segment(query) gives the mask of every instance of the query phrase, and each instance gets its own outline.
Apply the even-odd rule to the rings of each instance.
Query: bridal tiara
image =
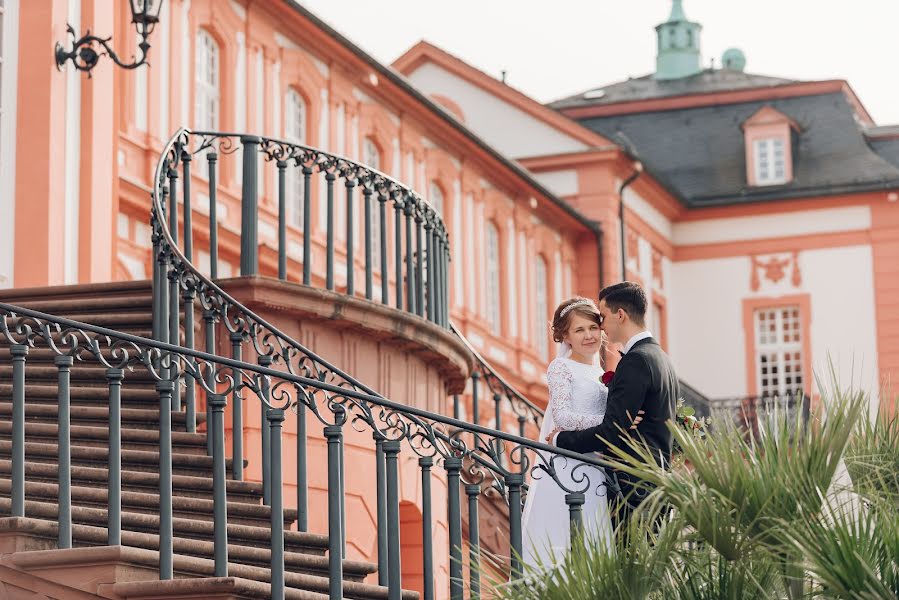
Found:
[[[575,308],[579,306],[590,306],[594,308],[596,307],[592,300],[588,299],[584,299],[575,302],[567,306],[562,310],[560,314],[560,318],[564,317],[571,311]]]

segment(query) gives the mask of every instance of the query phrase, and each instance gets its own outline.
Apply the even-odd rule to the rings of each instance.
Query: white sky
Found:
[[[655,69],[655,25],[667,19],[671,0],[421,0],[300,0],[301,4],[380,61],[388,64],[423,38],[496,77],[505,69],[508,83],[543,103],[594,87],[649,73]],[[718,66],[724,49],[736,46],[747,55],[747,72],[804,80],[847,79],[877,124],[899,124],[899,0],[750,0],[683,0],[686,17],[703,25],[702,38],[703,66],[713,58]]]

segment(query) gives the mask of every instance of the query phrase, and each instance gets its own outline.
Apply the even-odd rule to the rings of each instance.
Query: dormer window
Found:
[[[747,183],[751,186],[763,186],[789,184],[793,179],[794,168],[793,133],[799,131],[798,125],[788,116],[770,106],[764,106],[741,124],[744,135]]]
[[[757,139],[753,141],[755,160],[755,179],[757,185],[766,185],[781,184],[786,182],[786,176],[785,143],[783,138],[776,137],[761,139]]]

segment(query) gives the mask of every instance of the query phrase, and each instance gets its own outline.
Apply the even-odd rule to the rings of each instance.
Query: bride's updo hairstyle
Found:
[[[575,314],[593,321],[598,325],[600,324],[600,313],[593,300],[583,297],[573,297],[561,303],[557,308],[554,313],[552,324],[552,338],[554,342],[561,343],[570,326],[573,314]]]

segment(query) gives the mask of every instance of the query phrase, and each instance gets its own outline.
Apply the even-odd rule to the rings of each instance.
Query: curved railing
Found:
[[[274,369],[272,364],[258,365],[123,333],[0,303],[0,339],[11,345],[13,413],[12,434],[12,515],[25,517],[25,385],[30,350],[41,348],[44,361],[49,349],[59,373],[59,546],[72,546],[71,448],[70,419],[69,381],[73,370],[85,365],[104,366],[109,390],[109,413],[108,544],[122,543],[121,384],[139,375],[155,384],[160,410],[159,463],[159,529],[160,575],[163,580],[173,578],[172,431],[173,394],[184,381],[196,387],[212,408],[207,435],[211,442],[212,461],[215,576],[226,576],[229,564],[224,411],[229,400],[234,408],[242,400],[256,399],[269,435],[262,440],[264,502],[271,507],[271,564],[272,598],[283,598],[285,586],[282,457],[282,424],[286,418],[296,418],[298,458],[307,453],[306,421],[309,413],[321,424],[327,444],[328,592],[331,598],[344,598],[343,565],[346,543],[344,436],[352,436],[355,451],[362,440],[370,440],[377,485],[362,497],[377,497],[378,578],[392,600],[401,598],[399,494],[399,453],[412,451],[418,458],[421,486],[424,581],[423,599],[434,598],[434,548],[431,482],[437,477],[446,484],[447,506],[447,514],[448,547],[437,556],[449,556],[450,598],[461,600],[464,588],[462,550],[467,544],[470,564],[468,586],[475,596],[480,592],[481,538],[478,528],[478,500],[498,495],[508,504],[509,538],[508,570],[513,578],[523,573],[519,557],[522,550],[521,508],[526,474],[554,479],[566,492],[565,499],[574,521],[579,521],[585,493],[596,493],[601,485],[586,466],[576,468],[572,479],[579,483],[577,490],[564,487],[556,469],[571,458],[598,467],[598,460],[516,436],[391,401],[347,381],[325,381],[312,372],[302,374]],[[304,470],[297,480],[298,530],[307,530],[308,484]],[[468,500],[468,541],[463,538],[460,489],[463,484]],[[431,470],[437,464],[443,467],[441,472]]]
[[[288,174],[294,176],[295,190],[302,189],[303,229],[302,282],[309,286],[313,280],[313,189],[319,186],[326,212],[325,288],[335,291],[335,200],[338,183],[346,190],[346,257],[354,257],[354,190],[361,187],[364,206],[364,298],[375,300],[373,240],[378,242],[380,302],[387,305],[391,299],[391,275],[394,281],[392,291],[395,308],[421,316],[457,335],[475,359],[472,381],[473,424],[479,424],[479,383],[483,380],[494,403],[494,426],[500,430],[507,405],[517,420],[519,434],[524,437],[527,423],[538,425],[543,412],[506,382],[448,320],[448,276],[449,246],[446,228],[437,210],[413,190],[378,171],[324,151],[271,138],[216,132],[195,132],[182,128],[167,142],[154,173],[152,215],[154,269],[153,336],[157,341],[179,343],[194,349],[194,304],[199,303],[205,323],[206,351],[215,353],[215,323],[222,323],[229,338],[233,359],[241,359],[249,349],[263,366],[284,367],[291,373],[339,384],[367,394],[380,394],[334,366],[240,303],[215,283],[218,267],[218,165],[221,156],[242,152],[240,259],[242,276],[255,274],[259,271],[258,236],[259,211],[258,190],[260,156],[275,166],[277,175],[278,277],[285,280],[288,274],[287,197]],[[209,277],[193,264],[193,209],[191,164],[200,157],[205,161],[209,228]],[[347,258],[344,294],[355,294],[353,260]],[[184,394],[191,425],[196,391],[188,381]],[[388,204],[394,215],[394,243],[388,246]],[[239,436],[235,436],[235,458],[242,458]],[[175,406],[181,406],[181,389],[175,389]],[[455,417],[459,417],[459,396],[455,396]],[[183,233],[183,244],[178,243],[179,228]],[[373,216],[379,233],[373,235]],[[178,323],[183,309],[185,324]]]
[[[527,426],[531,425],[539,432],[544,411],[528,399],[505,380],[473,346],[465,336],[451,323],[450,328],[464,344],[475,360],[475,365],[470,376],[471,386],[472,423],[479,424],[480,414],[480,387],[482,380],[493,403],[494,429],[503,430],[504,407],[508,407],[518,423],[518,436],[526,437]],[[454,398],[454,417],[458,419],[461,413],[459,396],[457,394]]]
[[[374,390],[340,370],[238,302],[214,282],[218,271],[217,168],[220,153],[227,155],[242,150],[240,275],[255,275],[259,269],[258,242],[259,207],[258,190],[260,156],[276,165],[278,178],[278,248],[279,278],[286,279],[288,255],[286,193],[288,167],[302,175],[304,225],[302,283],[309,285],[312,280],[312,201],[313,175],[317,175],[326,195],[327,232],[325,288],[335,290],[334,204],[336,183],[341,181],[346,191],[347,263],[345,294],[354,295],[354,190],[361,186],[365,207],[365,298],[373,298],[371,208],[377,196],[380,238],[381,303],[390,299],[387,233],[387,204],[391,203],[395,218],[393,253],[396,307],[427,319],[442,327],[448,327],[447,282],[449,247],[445,226],[436,210],[412,190],[380,172],[321,150],[270,138],[218,132],[193,132],[184,128],[175,133],[164,148],[154,172],[151,217],[153,248],[153,336],[157,341],[180,344],[182,336],[180,317],[183,308],[183,346],[195,348],[193,315],[196,302],[203,311],[207,352],[215,353],[216,322],[224,325],[232,348],[232,357],[239,360],[247,347],[258,356],[259,365],[286,368],[287,372],[347,387],[366,394],[379,395]],[[191,165],[197,156],[205,159],[208,197],[210,277],[193,264],[193,209]],[[190,423],[195,400],[195,388],[188,382],[184,394]],[[181,406],[181,389],[175,389],[174,406]],[[241,448],[235,447],[235,462],[240,464]],[[178,243],[179,223],[184,235],[183,245]],[[178,204],[182,209],[179,221]]]

